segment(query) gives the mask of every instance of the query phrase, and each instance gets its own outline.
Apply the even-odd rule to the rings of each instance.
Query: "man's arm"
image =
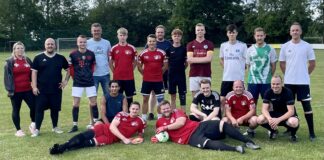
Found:
[[[214,107],[213,110],[203,121],[212,120],[218,119],[219,121],[219,117],[216,116],[218,115],[220,106],[218,107]]]
[[[106,100],[104,96],[103,96],[101,100],[101,117],[104,123],[109,124],[109,122],[106,116],[106,111],[107,113],[106,108]]]
[[[109,64],[110,68],[112,72],[113,74],[114,72],[114,68],[115,70],[114,65],[114,60],[112,59],[110,59]]]
[[[207,118],[207,115],[199,110],[197,107],[198,107],[197,104],[192,103],[190,107],[190,111],[193,113],[198,115],[204,118],[204,119]]]
[[[168,62],[164,62],[163,65],[162,69],[162,73],[164,73],[168,68]]]
[[[139,73],[143,75],[143,64],[139,62],[137,62],[137,66]]]
[[[238,119],[240,119],[239,122],[240,120],[242,124],[245,120],[248,120],[253,116],[256,114],[255,104],[250,104],[254,106],[251,106],[249,112],[244,115]]]
[[[316,64],[315,60],[309,60],[308,71],[309,75],[314,71]]]
[[[66,74],[64,79],[60,84],[59,88],[64,89],[68,83],[70,76],[70,70],[68,69],[66,69]]]
[[[187,61],[189,64],[194,63],[210,63],[212,61],[213,57],[213,51],[211,50],[209,51],[207,51],[207,53],[206,57],[193,57],[193,52],[188,52],[187,55]]]
[[[272,118],[269,113],[269,106],[271,106],[267,103],[263,103],[262,106],[262,112],[263,116],[268,120],[268,123]]]
[[[181,117],[177,118],[175,122],[166,126],[167,128],[167,130],[175,130],[180,128],[184,126],[186,121],[186,118],[184,117]]]
[[[224,57],[220,58],[220,64],[222,67],[223,69],[224,67],[224,58],[222,58]]]
[[[225,114],[228,119],[233,123],[231,124],[235,124],[236,123],[236,119],[232,116],[231,111],[231,107],[227,104],[226,103],[224,109],[225,107]]]
[[[288,119],[289,118],[294,115],[294,113],[295,109],[294,111],[294,105],[287,105],[287,110],[288,110],[285,114],[280,117],[276,118],[272,118],[275,119],[275,125],[277,125],[281,122]]]
[[[128,111],[128,103],[126,97],[124,97],[122,103],[122,107],[123,111],[127,113]]]
[[[280,67],[283,74],[285,74],[286,66],[286,62],[284,61],[280,61]]]
[[[33,94],[37,96],[40,92],[39,93],[39,89],[37,87],[37,71],[36,70],[32,70],[32,86]]]
[[[272,75],[274,75],[276,70],[276,62],[272,62],[274,63],[271,63],[271,71]]]
[[[119,126],[120,122],[119,118],[117,118],[115,117],[110,125],[110,127],[109,128],[112,133],[121,140],[122,140],[124,144],[130,144],[131,142],[131,140],[130,139],[125,137],[119,130],[117,127]]]

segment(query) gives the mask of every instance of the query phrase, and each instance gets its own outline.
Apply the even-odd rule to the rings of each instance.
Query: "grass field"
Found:
[[[15,159],[91,159],[102,159],[115,160],[119,159],[126,160],[149,160],[153,159],[170,160],[195,160],[218,159],[271,159],[275,160],[280,159],[312,159],[316,160],[320,159],[324,159],[324,102],[322,102],[324,85],[323,84],[324,76],[323,72],[324,64],[324,51],[319,49],[316,53],[317,66],[311,77],[311,91],[313,99],[312,104],[314,115],[317,138],[315,142],[310,142],[308,138],[308,131],[301,105],[297,103],[297,107],[301,123],[300,129],[297,133],[299,138],[297,143],[291,144],[288,137],[280,136],[274,141],[269,141],[265,129],[261,127],[257,128],[257,135],[253,140],[263,148],[257,151],[246,149],[247,153],[243,155],[233,152],[226,152],[206,150],[202,150],[184,145],[180,145],[169,142],[162,144],[153,144],[149,142],[150,138],[154,133],[154,125],[155,121],[149,121],[145,134],[145,143],[138,145],[125,145],[121,143],[102,147],[82,149],[77,151],[70,152],[57,156],[50,156],[47,149],[57,142],[62,143],[69,139],[73,135],[66,132],[72,127],[72,122],[71,109],[72,105],[71,88],[72,82],[70,81],[68,86],[64,90],[62,109],[60,113],[59,125],[66,133],[58,135],[51,132],[51,122],[49,112],[46,112],[41,131],[41,135],[36,138],[31,138],[28,132],[28,126],[30,123],[28,107],[24,103],[21,111],[21,125],[23,130],[28,133],[26,137],[22,138],[14,137],[15,129],[11,119],[11,106],[10,101],[6,94],[4,87],[1,87],[0,98],[0,160]],[[212,78],[212,89],[219,92],[222,73],[221,68],[219,64],[218,53],[217,49],[212,66],[213,75]],[[89,121],[89,111],[86,97],[83,97],[80,109],[79,128],[84,130]],[[141,102],[143,97],[139,93],[141,85],[141,77],[135,70],[137,94],[134,99]],[[0,66],[4,66],[4,60],[11,54],[7,53],[0,53]],[[226,142],[230,144],[237,145],[242,144],[233,140],[227,139]],[[189,106],[191,101],[191,94],[187,94],[187,106]],[[3,68],[0,72],[1,79],[0,83],[3,84]],[[31,58],[35,57],[35,53],[26,53]],[[276,73],[281,73],[279,66]],[[280,128],[279,131],[283,132],[285,128]],[[260,112],[260,104],[258,107],[258,115]],[[165,98],[169,99],[167,93]],[[65,57],[68,54],[64,53]]]

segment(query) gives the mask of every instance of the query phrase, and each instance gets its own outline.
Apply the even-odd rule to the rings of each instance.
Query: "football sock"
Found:
[[[95,135],[94,131],[92,130],[88,130],[86,131],[81,133],[74,136],[68,141],[65,143],[61,145],[60,145],[62,150],[64,151],[67,150],[82,148],[84,147],[95,146],[93,139]]]
[[[73,106],[72,111],[73,123],[75,122],[77,123],[73,125],[77,125],[79,112],[79,107],[77,106]]]
[[[133,97],[127,97],[126,100],[127,98],[128,108],[129,110],[130,105],[133,101]],[[128,110],[128,112],[129,112],[129,111]]]
[[[96,119],[97,120],[99,116],[98,109],[97,105],[93,105],[95,106],[90,106],[92,110],[93,118],[94,119]]]
[[[309,134],[311,135],[315,135],[314,129],[313,114],[314,113],[309,113],[311,114],[305,114],[305,116],[308,126]]]
[[[214,140],[208,140],[205,146],[203,147],[206,149],[218,150],[222,151],[226,150],[224,151],[236,151],[236,147],[234,147],[227,145],[224,143],[220,141]]]

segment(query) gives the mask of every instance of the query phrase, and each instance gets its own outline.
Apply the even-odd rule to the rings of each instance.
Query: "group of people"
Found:
[[[312,108],[310,102],[310,80],[309,76],[315,68],[315,55],[311,45],[301,39],[302,29],[300,23],[293,23],[290,28],[291,40],[282,45],[279,57],[280,67],[284,75],[284,84],[281,77],[275,74],[277,57],[274,49],[264,41],[266,37],[264,29],[259,27],[254,30],[254,36],[256,43],[248,48],[246,44],[237,40],[238,31],[235,25],[228,25],[226,29],[228,41],[221,44],[220,51],[220,62],[223,68],[223,75],[220,94],[211,90],[211,70],[214,51],[214,44],[205,38],[206,31],[204,24],[198,23],[195,27],[196,39],[188,43],[186,47],[181,42],[183,32],[179,29],[172,30],[171,34],[172,42],[165,39],[165,27],[160,25],[155,28],[156,33],[147,36],[147,42],[143,51],[138,55],[135,47],[127,42],[128,32],[126,28],[118,28],[117,33],[118,43],[112,47],[109,41],[102,38],[102,27],[98,22],[91,25],[92,38],[88,40],[85,35],[77,36],[77,49],[71,52],[68,59],[55,52],[55,41],[51,37],[45,40],[45,51],[39,54],[31,61],[25,54],[25,48],[22,42],[14,43],[12,56],[6,61],[4,74],[5,86],[12,103],[12,119],[17,130],[15,134],[18,138],[26,135],[20,127],[20,111],[22,100],[26,102],[30,110],[31,123],[29,127],[33,137],[39,136],[45,110],[49,109],[53,127],[52,131],[56,133],[64,133],[57,125],[62,101],[62,90],[67,84],[71,75],[73,79],[72,94],[73,99],[72,116],[73,124],[70,133],[78,131],[78,123],[80,100],[84,90],[89,99],[90,117],[89,130],[78,134],[62,145],[56,144],[50,149],[50,154],[58,154],[68,150],[91,146],[96,146],[110,144],[121,140],[125,144],[133,143],[131,137],[137,132],[139,137],[143,136],[146,121],[154,119],[154,106],[158,106],[158,119],[156,123],[156,132],[168,131],[171,141],[181,144],[188,144],[195,147],[208,149],[237,151],[244,154],[244,149],[241,145],[233,147],[218,141],[226,135],[243,142],[246,147],[253,149],[261,148],[249,138],[242,135],[236,128],[242,125],[248,126],[247,135],[254,136],[256,126],[261,125],[269,130],[269,138],[273,140],[278,132],[278,126],[285,126],[293,142],[297,141],[296,133],[299,126],[299,122],[294,104],[296,94],[303,107],[309,131],[310,141],[315,139]],[[141,105],[137,102],[133,102],[133,97],[136,93],[134,75],[135,67],[143,77],[141,92],[143,98],[141,116],[139,116]],[[186,67],[190,66],[189,77],[189,88],[193,98],[188,118],[186,114]],[[104,94],[100,104],[100,112],[97,103],[97,95],[100,83]],[[256,109],[259,96],[263,99],[261,115],[256,116]],[[244,86],[245,72],[248,68],[248,90]],[[176,93],[179,94],[181,108],[176,110]],[[167,89],[171,97],[171,102],[164,100],[164,93]],[[62,70],[67,71],[63,80]],[[110,70],[113,77],[110,82]],[[156,142],[154,135],[151,142]]]

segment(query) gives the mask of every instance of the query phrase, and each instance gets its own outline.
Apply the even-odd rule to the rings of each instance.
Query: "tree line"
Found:
[[[296,0],[292,1],[284,0],[94,0],[90,2],[87,0],[0,0],[0,47],[8,49],[8,41],[23,41],[28,49],[42,49],[43,45],[44,39],[48,37],[59,38],[69,38],[84,34],[90,37],[90,25],[95,22],[101,23],[103,27],[103,37],[109,39],[113,44],[117,42],[116,34],[116,30],[121,27],[126,27],[129,31],[129,42],[137,46],[144,46],[147,34],[154,33],[155,26],[162,24],[167,27],[167,33],[166,37],[170,37],[170,33],[173,28],[179,28],[184,31],[184,43],[194,38],[194,27],[196,23],[201,23],[205,24],[207,32],[206,37],[211,40],[216,44],[219,44],[227,39],[225,29],[228,24],[236,24],[239,29],[239,34],[238,39],[248,43],[253,43],[253,29],[260,26],[266,30],[267,36],[267,41],[273,43],[281,43],[289,39],[289,27],[293,22],[297,21],[302,24],[304,37],[323,37],[324,33],[324,18],[323,14],[324,10],[324,0]],[[324,40],[320,38],[308,38],[313,43],[318,43]]]

